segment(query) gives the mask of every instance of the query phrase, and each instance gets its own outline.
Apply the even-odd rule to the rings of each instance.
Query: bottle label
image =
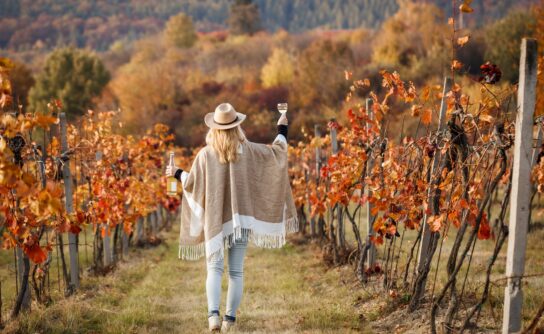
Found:
[[[170,187],[171,192],[177,192],[177,183],[176,181],[172,181]]]

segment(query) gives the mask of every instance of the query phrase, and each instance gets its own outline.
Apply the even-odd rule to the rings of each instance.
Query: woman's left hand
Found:
[[[278,121],[277,125],[288,125],[288,121],[286,115],[286,113],[282,113],[281,116]]]
[[[176,172],[178,168],[177,167],[172,165],[169,165],[166,167],[165,174],[168,177],[173,176]]]

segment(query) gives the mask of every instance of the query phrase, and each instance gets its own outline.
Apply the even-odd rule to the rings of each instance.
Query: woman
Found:
[[[208,303],[209,330],[213,331],[221,329],[226,332],[234,325],[243,290],[243,265],[247,242],[251,241],[257,246],[269,248],[278,248],[284,245],[286,232],[295,232],[298,228],[296,211],[289,183],[287,163],[287,119],[283,113],[278,122],[278,134],[272,145],[259,144],[248,141],[240,127],[246,116],[237,112],[229,103],[223,103],[205,117],[205,123],[210,129],[206,138],[207,146],[199,151],[189,173],[175,167],[169,167],[166,171],[167,176],[173,175],[181,181],[183,190],[181,218],[179,258],[195,260],[205,255],[207,260],[207,273],[206,288]],[[221,325],[219,309],[224,252],[228,247],[229,281],[225,316]]]

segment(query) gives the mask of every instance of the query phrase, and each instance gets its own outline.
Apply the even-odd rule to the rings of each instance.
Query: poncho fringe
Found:
[[[223,233],[215,237],[222,237],[223,241],[211,246],[211,253],[207,258],[208,261],[216,261],[224,258],[224,248],[230,248],[235,242],[235,240],[247,240],[262,248],[280,248],[284,246],[286,242],[285,234],[258,234],[255,230],[238,227],[230,233],[226,234]],[[197,245],[180,245],[179,249],[178,258],[186,260],[197,260],[207,255],[205,241]],[[294,233],[299,231],[299,223],[298,218],[294,217],[286,220],[284,224],[286,233]],[[209,242],[214,243],[213,239]]]
[[[224,249],[230,247],[241,240],[249,241],[261,248],[280,248],[286,243],[286,234],[299,231],[298,216],[291,191],[288,174],[287,143],[283,135],[279,135],[272,145],[257,144],[245,141],[239,148],[240,157],[235,163],[221,164],[217,156],[211,147],[205,147],[198,154],[189,173],[182,173],[181,177],[183,192],[181,216],[180,241],[178,257],[185,260],[196,260],[205,256],[208,261],[224,258]]]

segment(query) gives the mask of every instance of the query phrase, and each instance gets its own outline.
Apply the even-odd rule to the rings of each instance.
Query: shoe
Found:
[[[232,328],[234,327],[235,323],[236,322],[225,320],[223,320],[221,330],[222,333],[227,332]]]
[[[219,316],[220,315],[213,315],[208,318],[209,324],[209,329],[211,332],[215,331],[219,331],[221,328],[221,320]]]

